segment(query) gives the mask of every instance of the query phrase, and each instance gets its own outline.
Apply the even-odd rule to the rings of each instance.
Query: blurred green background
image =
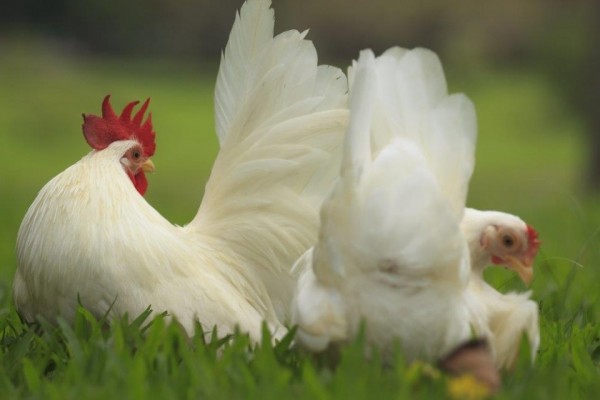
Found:
[[[512,0],[489,2],[409,1],[275,0],[276,31],[309,29],[322,61],[345,68],[361,48],[370,47],[379,52],[392,45],[429,47],[441,56],[452,92],[465,92],[477,105],[479,124],[476,173],[472,179],[468,205],[517,213],[537,228],[544,243],[538,260],[534,294],[539,303],[568,303],[563,310],[599,313],[600,307],[590,306],[597,300],[600,212],[596,188],[600,187],[600,67],[599,56],[600,6],[598,1]],[[15,266],[14,245],[19,223],[38,191],[47,181],[90,151],[81,135],[81,113],[99,113],[102,98],[110,92],[116,110],[131,100],[152,97],[151,109],[157,134],[156,174],[151,177],[146,199],[175,224],[184,224],[194,216],[218,148],[214,133],[212,97],[219,58],[241,1],[145,0],[102,1],[75,0],[3,2],[0,11],[0,305],[6,303]],[[501,287],[519,286],[518,281],[505,271],[494,271],[490,277]]]

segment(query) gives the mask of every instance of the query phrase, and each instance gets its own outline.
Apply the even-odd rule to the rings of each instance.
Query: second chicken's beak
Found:
[[[533,278],[533,259],[520,260],[519,258],[511,256],[506,256],[505,259],[507,263],[519,276],[526,285],[529,286]]]
[[[151,173],[155,171],[155,167],[153,163],[150,159],[148,159],[142,163],[142,170],[145,172]]]

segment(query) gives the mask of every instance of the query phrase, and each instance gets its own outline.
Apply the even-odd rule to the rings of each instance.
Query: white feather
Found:
[[[268,33],[272,31],[272,13],[268,11],[269,1],[259,1],[245,4],[232,31],[230,42],[224,55],[216,89],[217,115],[221,149],[206,187],[205,196],[197,216],[187,228],[192,232],[217,239],[241,259],[234,266],[236,272],[253,282],[259,281],[269,293],[281,321],[287,320],[290,301],[295,280],[288,272],[294,262],[315,240],[318,224],[318,210],[337,174],[340,156],[340,146],[347,121],[346,100],[347,83],[344,74],[338,69],[326,66],[317,66],[317,54],[312,43],[304,39],[305,33],[289,31],[272,38],[261,30],[255,34],[254,25],[261,23],[269,25]],[[256,14],[255,6],[264,10],[262,17],[246,18]],[[249,55],[237,49],[254,49]],[[224,90],[234,87],[237,91]]]
[[[344,300],[340,292],[334,288],[322,284],[314,274],[312,268],[314,249],[310,249],[295,264],[294,269],[301,272],[297,285],[293,302],[295,306],[292,310],[292,320],[302,328],[297,331],[296,339],[314,351],[322,351],[332,342],[342,341],[348,339],[348,328]]]

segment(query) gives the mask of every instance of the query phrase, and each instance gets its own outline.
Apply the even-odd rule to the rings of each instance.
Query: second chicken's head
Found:
[[[534,228],[519,219],[516,221],[504,221],[504,223],[493,224],[486,227],[480,239],[480,244],[482,248],[490,254],[492,263],[498,265],[504,265],[516,272],[525,284],[530,284],[533,276],[533,263],[540,245],[537,233]]]

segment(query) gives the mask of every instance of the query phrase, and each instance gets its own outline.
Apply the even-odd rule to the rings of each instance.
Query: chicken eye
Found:
[[[504,246],[504,247],[509,248],[513,247],[514,243],[514,239],[512,236],[508,235],[504,235],[502,238],[502,242]]]
[[[133,158],[137,160],[138,159],[141,157],[141,152],[138,150],[134,150],[132,154]]]

